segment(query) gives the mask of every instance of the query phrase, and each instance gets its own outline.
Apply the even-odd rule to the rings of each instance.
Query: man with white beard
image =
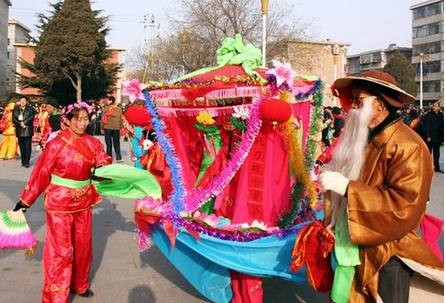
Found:
[[[397,111],[405,103],[414,101],[414,97],[398,87],[394,78],[387,73],[376,71],[369,71],[358,77],[348,77],[337,79],[332,86],[333,93],[340,98],[342,106],[346,112],[350,110],[343,133],[333,156],[332,167],[333,171],[326,171],[320,174],[320,183],[326,198],[326,222],[329,228],[335,227],[335,258],[337,265],[331,297],[334,302],[408,302],[411,277],[414,270],[435,279],[442,284],[443,276],[443,265],[429,247],[418,235],[416,230],[425,211],[433,174],[433,166],[428,149],[420,137],[400,120]]]

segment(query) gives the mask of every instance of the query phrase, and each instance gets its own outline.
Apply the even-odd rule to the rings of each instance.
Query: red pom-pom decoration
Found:
[[[265,100],[260,104],[260,112],[262,120],[266,122],[278,123],[282,123],[287,121],[291,117],[292,111],[291,105],[287,102],[280,99],[273,98],[269,98]]]
[[[150,124],[151,122],[151,117],[145,107],[140,105],[134,104],[127,108],[125,112],[124,111],[124,115],[127,121],[131,124],[138,126],[144,127]]]

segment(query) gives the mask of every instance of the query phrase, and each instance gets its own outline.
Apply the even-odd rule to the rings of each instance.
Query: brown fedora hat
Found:
[[[398,108],[402,107],[404,103],[411,103],[415,101],[415,97],[398,87],[395,78],[389,74],[381,71],[372,70],[363,73],[359,76],[349,76],[335,80],[331,88],[334,95],[340,98],[342,106],[346,111],[351,107],[352,90],[357,89],[363,89],[379,96],[392,106]]]

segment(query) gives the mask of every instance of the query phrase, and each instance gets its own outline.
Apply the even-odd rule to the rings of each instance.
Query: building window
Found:
[[[414,27],[412,31],[413,31],[412,37],[415,38],[419,38],[437,34],[439,33],[443,33],[443,22],[436,22],[438,23],[434,23],[423,25],[418,27]]]
[[[436,61],[431,61],[423,62],[423,75],[424,75],[432,73],[436,73],[441,72],[441,65],[442,65],[440,60]],[[417,75],[421,74],[420,73],[420,69],[418,65],[416,72]]]
[[[423,81],[423,93],[433,93],[440,92],[440,89],[441,85],[440,81]],[[420,83],[418,81],[417,85],[418,89],[418,92],[420,92],[419,87]]]
[[[361,65],[364,64],[368,64],[381,62],[382,61],[382,57],[381,52],[376,52],[378,53],[373,53],[369,54],[361,55],[359,60]]]
[[[427,43],[413,46],[413,54],[417,55],[421,53],[428,54],[438,53],[442,53],[443,51],[443,45],[442,41],[437,41],[435,42]]]
[[[434,61],[426,62],[428,73],[436,73],[441,71],[441,62],[439,59],[438,61]]]
[[[413,10],[413,20],[415,20],[435,15],[440,14],[442,14],[443,10],[443,1],[442,1],[440,2],[439,2],[424,6]]]

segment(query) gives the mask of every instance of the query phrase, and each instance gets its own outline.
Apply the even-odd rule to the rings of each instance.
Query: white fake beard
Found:
[[[339,172],[351,180],[359,180],[364,160],[364,151],[367,144],[369,132],[369,124],[372,118],[373,112],[372,103],[372,99],[364,99],[363,107],[360,109],[352,109],[349,113],[345,125],[338,143],[335,150],[332,161],[332,167],[333,171]],[[335,223],[338,214],[345,209],[346,201],[344,197],[335,193],[332,193],[332,213],[331,224]]]
[[[363,107],[360,109],[354,109],[350,110],[340,139],[334,153],[332,162],[333,170],[342,174],[351,180],[357,180],[360,176],[361,170],[364,160],[364,150],[367,144],[369,132],[369,124],[372,118],[373,111],[371,99],[365,99]]]

